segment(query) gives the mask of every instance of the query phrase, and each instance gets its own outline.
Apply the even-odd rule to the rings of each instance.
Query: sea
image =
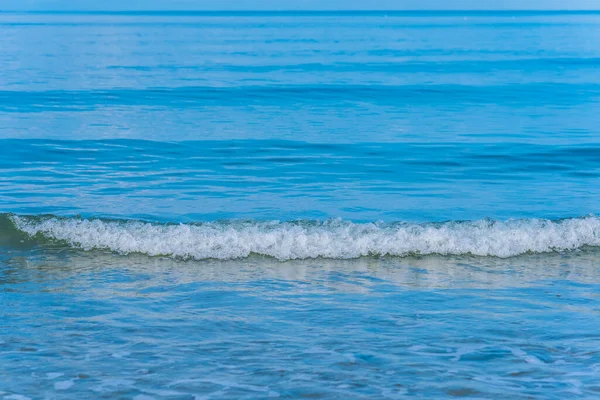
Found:
[[[379,398],[596,399],[600,397],[600,215],[600,111],[600,13],[524,11],[300,11],[220,12],[146,11],[37,12],[0,12],[0,398],[8,400],[49,399],[375,399]]]

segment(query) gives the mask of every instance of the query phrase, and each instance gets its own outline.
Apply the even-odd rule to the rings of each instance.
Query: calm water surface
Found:
[[[0,397],[7,399],[114,398],[135,399],[282,398],[597,398],[600,394],[600,218],[596,217],[600,190],[600,13],[207,13],[158,12],[152,13],[0,13]]]

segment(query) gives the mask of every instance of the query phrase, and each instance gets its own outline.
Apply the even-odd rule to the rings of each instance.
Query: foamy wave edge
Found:
[[[369,256],[456,255],[490,256],[504,258],[529,253],[557,252],[575,250],[585,246],[600,246],[600,218],[595,216],[559,220],[527,219],[500,221],[486,220],[419,224],[413,223],[356,223],[342,220],[277,222],[273,221],[223,221],[192,224],[158,224],[139,221],[123,221],[69,217],[40,217],[9,215],[9,219],[16,228],[29,236],[65,242],[74,247],[85,250],[104,249],[123,254],[142,253],[152,256],[167,256],[186,259],[239,259],[255,254],[283,260],[320,258],[347,259]]]
[[[600,246],[600,218],[595,216],[559,220],[525,219],[501,221],[488,220],[417,224],[400,222],[392,223],[356,223],[342,220],[277,222],[273,221],[223,221],[194,224],[157,224],[139,221],[119,221],[115,220],[9,215],[9,219],[15,228],[31,237],[65,242],[73,247],[85,250],[104,249],[123,254],[142,253],[152,256],[167,256],[186,259],[237,259],[256,254],[283,260],[321,258],[348,259],[369,256],[404,256],[433,254],[490,256],[504,258],[527,253],[539,253],[575,250],[585,246]]]

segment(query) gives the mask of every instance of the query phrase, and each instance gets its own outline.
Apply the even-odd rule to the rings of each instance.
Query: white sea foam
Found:
[[[249,221],[214,222],[198,224],[154,224],[137,221],[115,221],[95,219],[12,216],[11,220],[17,228],[31,236],[40,235],[48,239],[66,241],[72,246],[86,250],[107,249],[120,253],[140,253],[196,259],[228,259],[243,258],[255,253],[283,260],[317,258],[347,259],[373,255],[382,256],[400,256],[433,254],[454,255],[469,254],[483,256],[508,257],[531,252],[536,253],[572,250],[587,246],[600,246],[600,218],[594,216],[556,221],[537,219],[499,221],[487,220],[430,224],[392,223],[356,223],[339,220],[320,222],[271,222]]]

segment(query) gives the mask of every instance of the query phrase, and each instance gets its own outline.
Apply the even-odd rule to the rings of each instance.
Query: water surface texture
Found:
[[[600,397],[600,249],[600,116],[600,13],[590,12],[77,12],[0,13],[0,398],[15,400],[77,398],[174,399],[229,398],[439,398],[556,399]]]

